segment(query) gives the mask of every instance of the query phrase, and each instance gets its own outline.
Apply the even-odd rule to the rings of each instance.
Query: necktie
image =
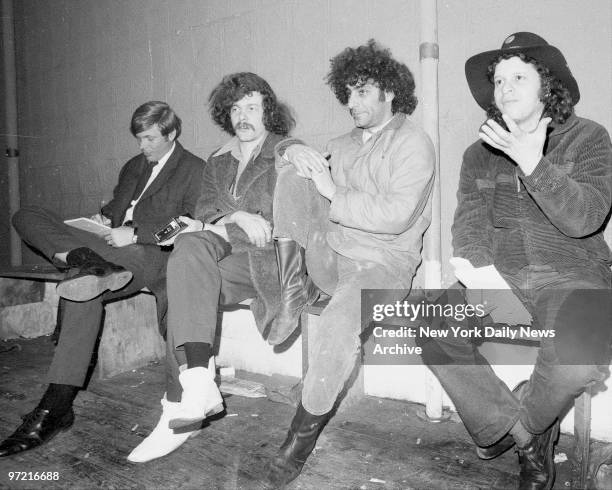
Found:
[[[137,200],[140,196],[144,189],[152,173],[153,168],[157,165],[157,161],[153,162],[147,162],[140,177],[138,181],[133,195],[132,200]]]

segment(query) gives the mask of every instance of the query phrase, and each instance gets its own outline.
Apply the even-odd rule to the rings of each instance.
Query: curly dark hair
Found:
[[[487,69],[487,75],[491,83],[493,83],[495,69],[498,63],[503,60],[517,57],[526,63],[532,64],[540,76],[541,87],[539,96],[544,105],[543,117],[551,117],[552,121],[559,124],[564,124],[574,111],[572,98],[569,91],[563,85],[550,71],[546,65],[540,61],[519,52],[520,53],[507,53],[501,54],[491,62]],[[491,104],[487,109],[487,117],[492,118],[497,121],[503,121],[501,117],[501,113],[493,100]]]
[[[278,100],[270,85],[262,78],[254,73],[246,72],[240,72],[225,76],[220,83],[214,88],[209,97],[209,112],[214,122],[231,135],[235,135],[230,116],[230,110],[233,104],[253,92],[259,92],[263,97],[263,122],[267,131],[284,136],[288,135],[295,126],[295,120],[288,106]]]
[[[370,39],[367,44],[354,48],[347,48],[331,59],[331,69],[325,80],[341,104],[347,105],[350,93],[346,85],[357,86],[372,82],[385,92],[393,92],[392,113],[401,112],[410,115],[416,108],[418,101],[414,94],[415,84],[413,76],[408,67],[392,58],[390,50],[379,46],[374,39]]]

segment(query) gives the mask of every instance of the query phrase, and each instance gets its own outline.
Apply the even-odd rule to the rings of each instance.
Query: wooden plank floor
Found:
[[[282,441],[293,413],[292,407],[262,399],[252,399],[236,396],[226,397],[227,415],[211,422],[199,436],[191,439],[178,450],[165,458],[145,464],[136,465],[126,462],[126,455],[154,428],[160,413],[159,400],[163,391],[163,370],[160,364],[154,365],[101,382],[94,379],[88,391],[80,393],[75,405],[76,420],[72,430],[61,434],[44,447],[14,457],[0,459],[0,488],[89,489],[196,489],[250,489],[265,488],[266,465]],[[353,402],[333,419],[320,437],[315,454],[309,459],[302,474],[289,488],[296,489],[516,489],[518,467],[515,454],[509,453],[491,462],[478,460],[463,425],[452,421],[434,424],[421,420],[422,405],[366,397],[357,403]],[[44,388],[44,373],[50,361],[53,348],[49,338],[35,340],[0,342],[0,439],[8,436],[20,422],[20,416],[35,406]],[[58,472],[60,480],[41,482],[30,481],[17,483],[8,479],[9,471]],[[570,488],[571,463],[557,464],[558,474],[555,489]],[[563,437],[556,451],[572,458],[572,438]],[[288,381],[250,375],[252,379],[277,384]]]

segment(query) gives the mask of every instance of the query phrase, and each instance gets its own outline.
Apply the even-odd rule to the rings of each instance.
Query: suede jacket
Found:
[[[254,154],[241,175],[236,185],[236,198],[231,189],[237,173],[239,161],[231,152],[236,143],[232,141],[212,154],[204,168],[202,194],[196,205],[195,218],[205,223],[214,223],[224,216],[238,211],[259,214],[271,223],[273,222],[272,206],[276,179],[274,148],[284,137],[269,133],[265,139],[258,154]],[[248,253],[251,277],[257,296],[251,304],[251,309],[260,332],[264,331],[278,312],[280,305],[280,287],[276,257],[273,243],[269,242],[265,247],[260,248],[250,243],[247,234],[235,223],[225,224],[232,253]]]
[[[609,135],[600,124],[573,115],[563,124],[554,126],[549,130],[543,157],[530,175],[526,176],[510,158],[480,141],[471,145],[465,152],[461,172],[453,231],[454,255],[468,259],[476,267],[494,264],[502,272],[513,274],[528,265],[548,265],[559,271],[576,270],[591,267],[600,268],[611,261],[610,250],[604,240],[603,231],[612,203],[612,147]]]

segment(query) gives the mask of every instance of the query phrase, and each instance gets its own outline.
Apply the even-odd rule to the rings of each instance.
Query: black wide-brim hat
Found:
[[[580,92],[576,81],[573,76],[561,51],[555,47],[548,44],[544,39],[537,35],[529,32],[518,32],[506,37],[500,49],[488,51],[472,56],[466,61],[465,70],[467,81],[472,94],[479,106],[486,110],[492,104],[494,87],[487,74],[487,68],[495,60],[498,55],[505,54],[522,53],[543,63],[550,70],[551,74],[557,78],[570,93],[573,105],[577,104],[580,98]]]

